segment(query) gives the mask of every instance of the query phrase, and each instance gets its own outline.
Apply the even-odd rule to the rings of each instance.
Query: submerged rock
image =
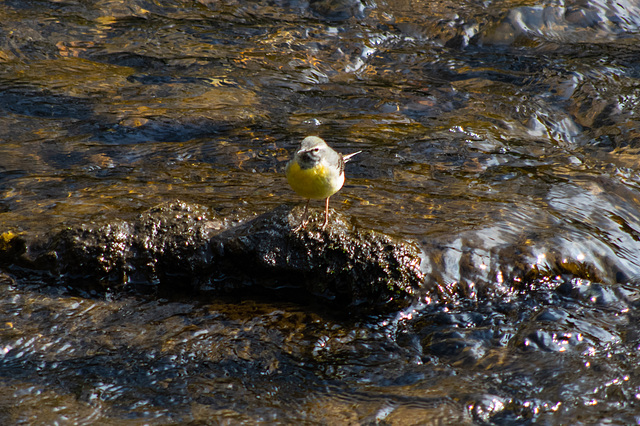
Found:
[[[112,290],[124,289],[138,285],[150,286],[166,293],[174,291],[203,291],[226,292],[255,287],[266,289],[293,288],[342,306],[365,307],[399,307],[408,304],[424,278],[420,270],[420,250],[411,243],[397,241],[377,232],[354,230],[341,215],[333,213],[329,226],[323,230],[319,227],[320,214],[313,215],[306,229],[294,230],[299,220],[299,210],[284,206],[237,226],[225,227],[221,221],[214,219],[205,207],[179,202],[173,202],[156,207],[142,214],[136,221],[83,226],[64,230],[54,235],[39,239],[23,235],[4,234],[0,246],[0,263],[14,270],[42,271],[57,284],[97,282]]]

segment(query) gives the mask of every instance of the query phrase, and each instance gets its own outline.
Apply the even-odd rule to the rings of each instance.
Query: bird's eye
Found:
[[[311,151],[315,152],[319,152],[320,148],[318,147],[316,147]]]

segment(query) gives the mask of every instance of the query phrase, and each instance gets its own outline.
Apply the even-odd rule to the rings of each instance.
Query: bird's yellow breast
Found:
[[[293,190],[300,195],[306,198],[315,199],[325,199],[337,192],[342,186],[344,182],[344,174],[332,169],[324,164],[320,163],[314,167],[305,169],[301,168],[299,164],[295,161],[290,161],[287,166],[285,172],[288,181]]]

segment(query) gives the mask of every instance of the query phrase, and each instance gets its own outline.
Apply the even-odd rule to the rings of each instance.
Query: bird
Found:
[[[325,199],[325,216],[322,230],[328,225],[329,211],[329,198],[341,189],[345,180],[344,168],[346,163],[354,156],[362,152],[360,151],[346,155],[336,152],[322,139],[316,136],[309,136],[303,139],[300,146],[286,166],[285,174],[289,184],[296,193],[307,199],[301,223],[295,230],[306,227],[308,207],[311,199]]]

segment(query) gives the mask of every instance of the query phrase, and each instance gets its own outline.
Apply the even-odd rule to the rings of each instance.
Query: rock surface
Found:
[[[312,214],[306,229],[294,230],[300,218],[300,209],[283,206],[245,223],[227,228],[204,207],[180,202],[173,202],[158,206],[142,214],[136,221],[82,226],[41,238],[4,233],[0,242],[0,262],[15,273],[34,273],[38,270],[56,284],[96,282],[113,291],[142,286],[155,288],[164,293],[191,291],[212,291],[222,293],[250,288],[271,289],[296,289],[331,303],[369,309],[378,307],[395,308],[409,304],[424,278],[420,270],[420,250],[411,243],[395,241],[388,236],[370,231],[354,230],[340,214],[333,213],[330,223],[325,230],[319,228],[320,214]]]

